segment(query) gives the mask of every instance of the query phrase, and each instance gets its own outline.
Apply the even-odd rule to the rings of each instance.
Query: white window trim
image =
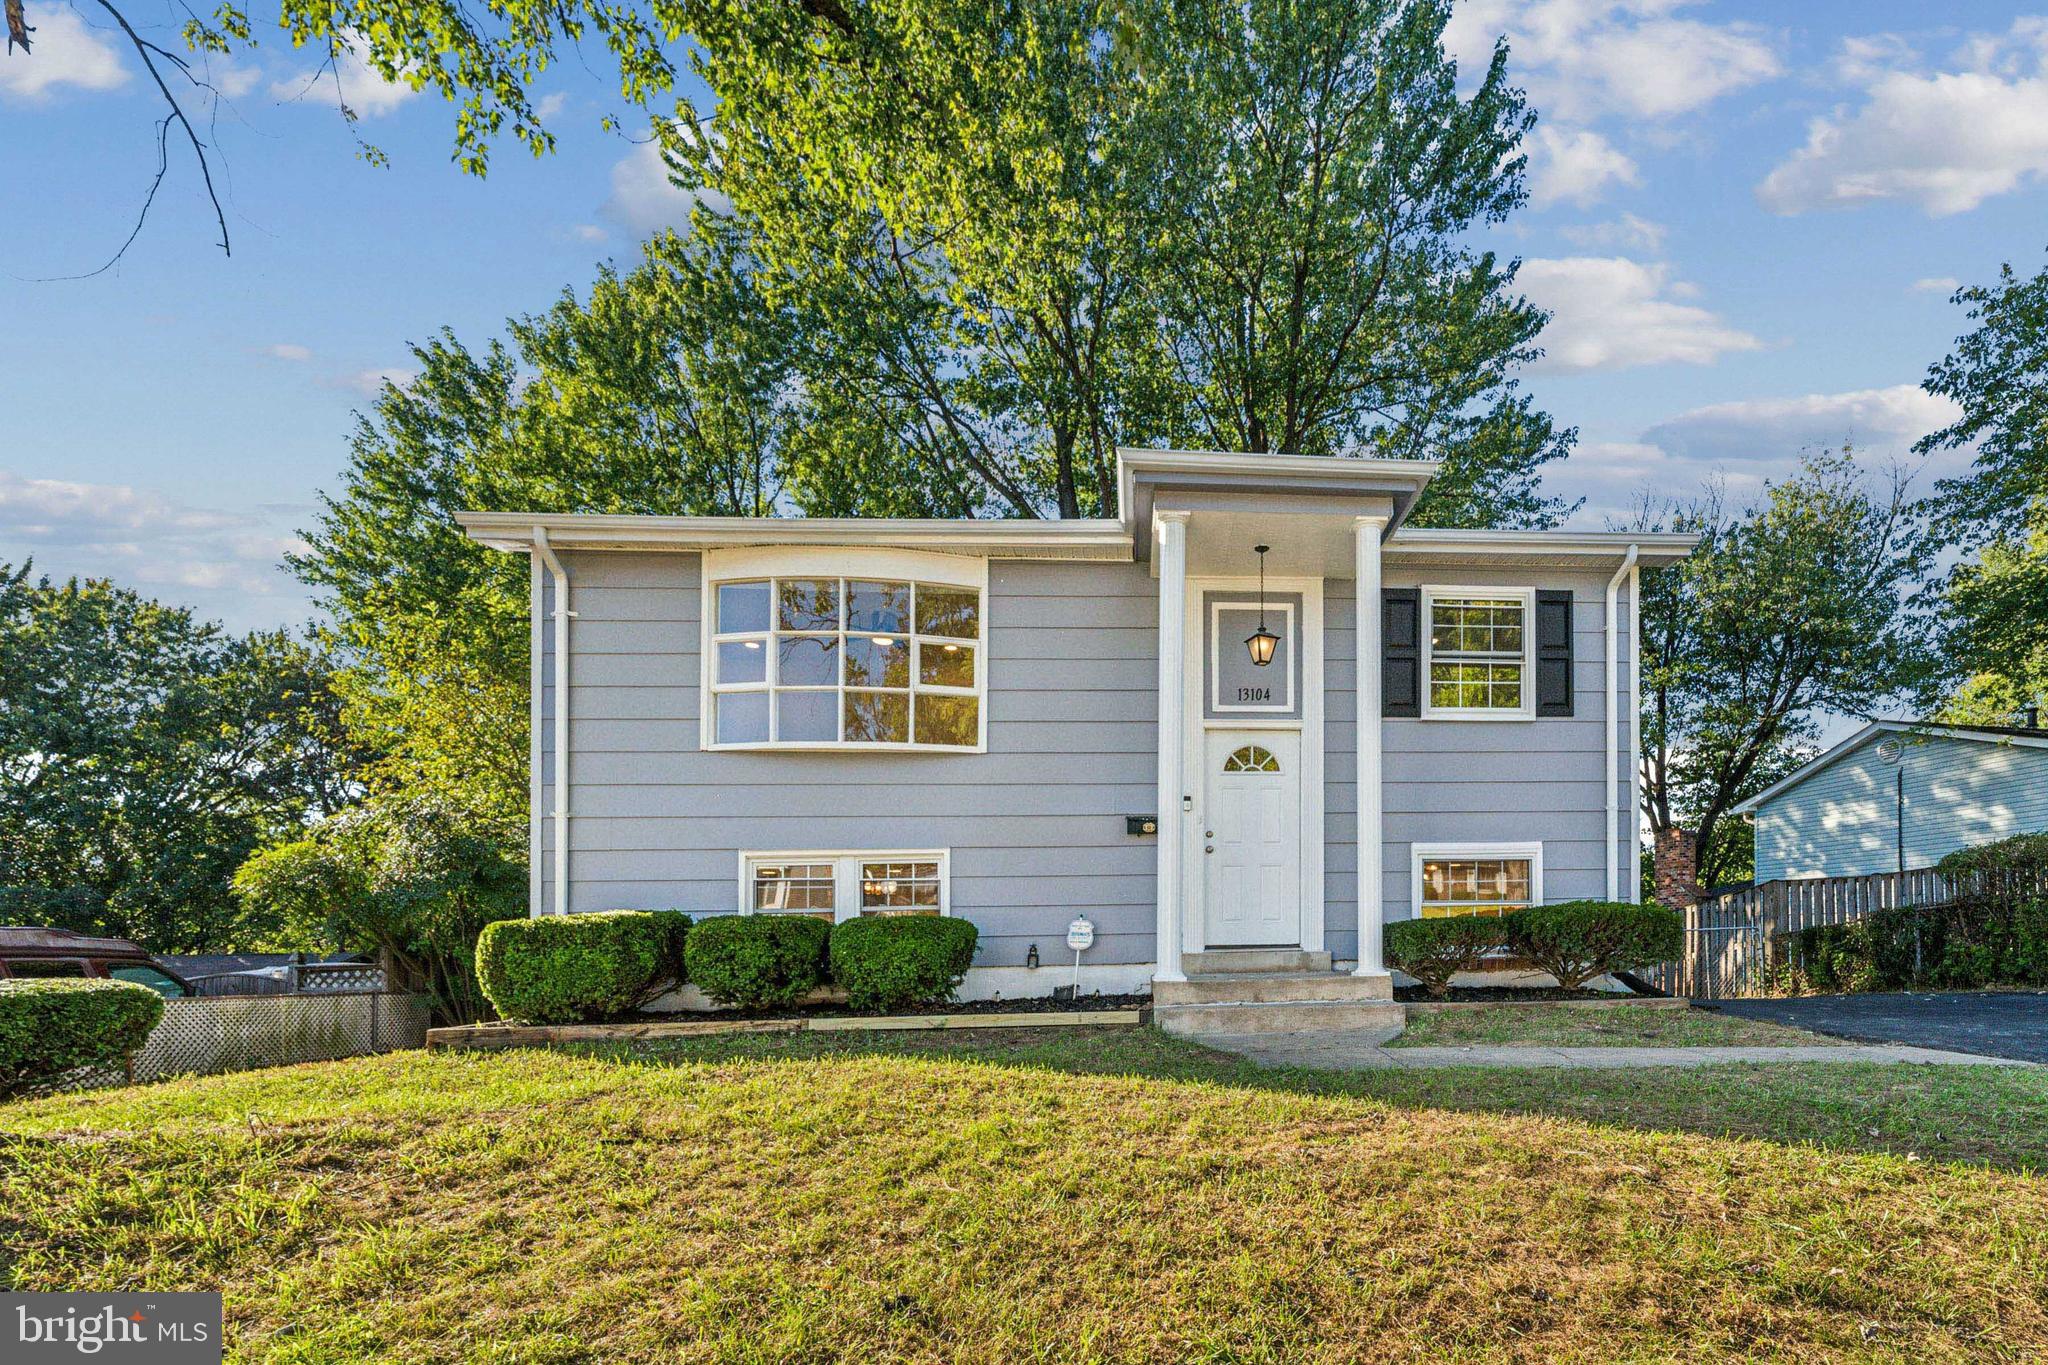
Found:
[[[1427,860],[1462,859],[1527,859],[1530,864],[1530,904],[1544,904],[1543,873],[1543,843],[1533,842],[1471,842],[1416,843],[1411,845],[1410,876],[1410,918],[1422,918],[1424,903],[1423,863]]]
[[[1503,722],[1534,721],[1536,714],[1536,657],[1535,588],[1482,585],[1426,585],[1421,588],[1421,613],[1418,625],[1420,664],[1419,684],[1420,719]],[[1451,707],[1436,707],[1430,703],[1432,662],[1432,627],[1434,603],[1440,598],[1464,598],[1468,597],[1517,598],[1524,612],[1522,667],[1523,671],[1522,704],[1519,709]]]
[[[987,559],[926,551],[815,547],[752,547],[704,552],[700,576],[700,747],[707,751],[753,751],[821,753],[908,752],[943,754],[986,753],[988,733],[988,682],[991,657]],[[716,632],[717,587],[724,582],[775,578],[829,577],[929,583],[972,590],[980,594],[980,636],[973,644],[977,652],[976,681],[971,689],[912,684],[911,707],[917,692],[976,698],[976,741],[971,747],[910,742],[804,741],[761,741],[726,743],[717,742],[715,696],[718,691],[763,691],[773,697],[772,658],[766,681],[720,689],[714,680],[719,641],[756,637],[760,632],[739,632],[723,636]],[[844,684],[836,683],[827,689],[843,700]]]
[[[762,914],[816,915],[816,911],[757,911],[753,906],[753,871],[757,863],[831,863],[834,868],[834,923],[860,918],[860,864],[867,862],[937,862],[941,917],[951,916],[950,879],[950,849],[906,850],[743,850],[738,855],[737,908],[741,915]]]
[[[1285,687],[1283,696],[1279,702],[1226,704],[1222,699],[1223,679],[1222,654],[1224,643],[1219,620],[1224,610],[1257,609],[1260,604],[1256,597],[1240,599],[1218,597],[1211,600],[1208,628],[1210,655],[1208,674],[1211,692],[1209,707],[1220,715],[1290,714],[1294,711],[1298,669],[1299,637],[1295,628],[1296,612],[1294,602],[1266,602],[1267,614],[1279,614],[1283,623],[1278,633],[1286,649]],[[1237,647],[1244,648],[1243,641],[1237,641]]]

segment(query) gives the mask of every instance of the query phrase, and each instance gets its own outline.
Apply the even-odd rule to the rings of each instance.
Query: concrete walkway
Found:
[[[1247,1035],[1209,1035],[1193,1040],[1265,1064],[1330,1070],[1443,1068],[1461,1066],[1594,1069],[1599,1068],[1694,1067],[1734,1064],[1771,1064],[1791,1062],[1951,1065],[2031,1066],[2035,1063],[1954,1051],[1899,1045],[1811,1046],[1584,1047],[1496,1046],[1389,1048],[1385,1029]]]

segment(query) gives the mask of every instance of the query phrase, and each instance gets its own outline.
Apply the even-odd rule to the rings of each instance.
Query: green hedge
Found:
[[[1551,974],[1564,989],[1578,989],[1594,977],[1676,959],[1683,940],[1682,918],[1677,912],[1653,903],[1636,904],[1590,900],[1577,900],[1528,907],[1506,918],[1508,948]]]
[[[629,1012],[683,981],[689,916],[671,911],[613,911],[497,921],[484,926],[476,946],[476,974],[483,993],[502,1017],[540,1023],[561,1023],[596,1019]]]
[[[1515,917],[1509,916],[1463,916],[1399,921],[1386,926],[1384,940],[1387,960],[1394,966],[1421,981],[1431,994],[1441,996],[1447,992],[1453,974],[1479,969],[1487,955],[1506,947],[1507,922]]]
[[[133,983],[96,979],[62,978],[30,980],[0,980],[0,1100],[46,1089],[72,1071],[117,1066],[139,1049],[162,1017],[165,1001],[154,991]]]
[[[922,916],[865,917],[834,925],[829,937],[829,963],[833,980],[847,991],[849,1003],[856,1009],[882,1011],[949,1000],[971,964],[979,938],[973,923],[956,917]]]
[[[691,930],[688,951],[689,979],[716,1002],[747,1007],[787,1007],[823,984],[827,974],[827,951],[832,925],[808,915],[757,914],[720,916],[702,921]]]
[[[1787,990],[1830,993],[1883,991],[1914,987],[1965,989],[1993,986],[2048,986],[2048,898],[2035,896],[2022,899],[1982,898],[1944,907],[1911,907],[1877,911],[1849,924],[1813,927],[1793,933],[1784,939],[1779,983]]]

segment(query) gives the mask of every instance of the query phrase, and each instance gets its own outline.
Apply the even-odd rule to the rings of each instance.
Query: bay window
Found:
[[[774,555],[721,552],[705,556],[707,622],[705,744],[714,748],[883,748],[976,750],[983,744],[985,677],[985,562],[911,552],[861,551],[789,551]]]

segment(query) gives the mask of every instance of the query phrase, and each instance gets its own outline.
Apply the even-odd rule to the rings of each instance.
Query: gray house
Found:
[[[1690,551],[1689,535],[1416,529],[1403,523],[1437,467],[1427,462],[1125,450],[1119,455],[1120,518],[1064,521],[655,517],[477,512],[459,518],[471,537],[532,559],[533,913],[667,907],[703,913],[960,914],[982,934],[966,998],[1041,996],[1073,977],[1068,924],[1085,917],[1094,934],[1079,967],[1083,992],[1152,992],[1160,1022],[1182,1031],[1313,1027],[1385,1017],[1392,991],[1380,934],[1386,921],[1636,891],[1637,577]]]
[[[1931,866],[1949,852],[2013,835],[2048,830],[2048,728],[1961,725],[1939,726],[1885,720],[1874,723],[1734,809],[1754,816],[1756,880],[1863,875]]]

